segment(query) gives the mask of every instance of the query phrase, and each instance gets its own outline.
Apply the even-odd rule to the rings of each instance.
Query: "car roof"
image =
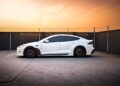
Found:
[[[76,37],[82,39],[80,38],[85,39],[79,36],[68,34],[54,34],[56,35],[52,35],[45,38],[39,41],[43,41],[52,37],[59,36],[69,36]]]
[[[80,38],[82,37],[74,35],[68,34],[57,34],[53,35],[50,36],[71,36]]]

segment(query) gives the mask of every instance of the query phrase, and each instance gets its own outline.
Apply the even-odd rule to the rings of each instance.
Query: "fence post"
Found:
[[[67,28],[67,32],[69,33],[69,28]]]
[[[40,27],[39,30],[39,41],[41,37],[40,36]]]
[[[96,46],[96,28],[94,26],[94,49]]]
[[[9,43],[9,49],[11,52],[11,33],[10,31]]]
[[[109,26],[107,26],[107,54],[109,51]]]

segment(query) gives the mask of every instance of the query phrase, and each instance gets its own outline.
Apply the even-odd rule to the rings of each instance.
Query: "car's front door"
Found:
[[[54,43],[54,42],[50,43],[42,43],[42,50],[41,54],[57,54],[60,48],[60,44],[57,42]]]
[[[60,44],[58,36],[57,36],[47,39],[48,42],[44,42],[43,40],[42,46],[42,50],[41,54],[46,54],[50,55],[51,53],[51,55],[55,54],[59,54],[60,52],[59,53],[60,49]],[[45,40],[45,41],[46,41],[47,40]]]

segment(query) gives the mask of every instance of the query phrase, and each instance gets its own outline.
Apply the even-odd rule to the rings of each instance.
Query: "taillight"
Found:
[[[93,44],[93,41],[92,41],[87,44]]]

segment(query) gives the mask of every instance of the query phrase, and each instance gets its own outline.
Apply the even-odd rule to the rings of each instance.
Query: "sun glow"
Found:
[[[86,32],[93,31],[93,29],[92,27],[96,26],[100,26],[107,25],[120,22],[119,12],[120,9],[116,3],[113,3],[113,0],[109,0],[110,3],[103,1],[98,2],[97,0],[92,0],[91,2],[88,0],[83,0],[85,1],[79,0],[37,0],[0,0],[0,32],[1,31],[23,31],[38,31],[37,28],[41,28],[43,32],[44,31],[67,31],[67,28],[70,28],[71,31],[82,31]],[[21,28],[20,30],[20,27],[29,28],[34,28],[32,29],[25,29]],[[2,27],[6,27],[6,29],[4,28],[5,29],[1,28]],[[17,27],[13,29],[12,29],[13,27]],[[116,1],[118,0],[114,0]]]

